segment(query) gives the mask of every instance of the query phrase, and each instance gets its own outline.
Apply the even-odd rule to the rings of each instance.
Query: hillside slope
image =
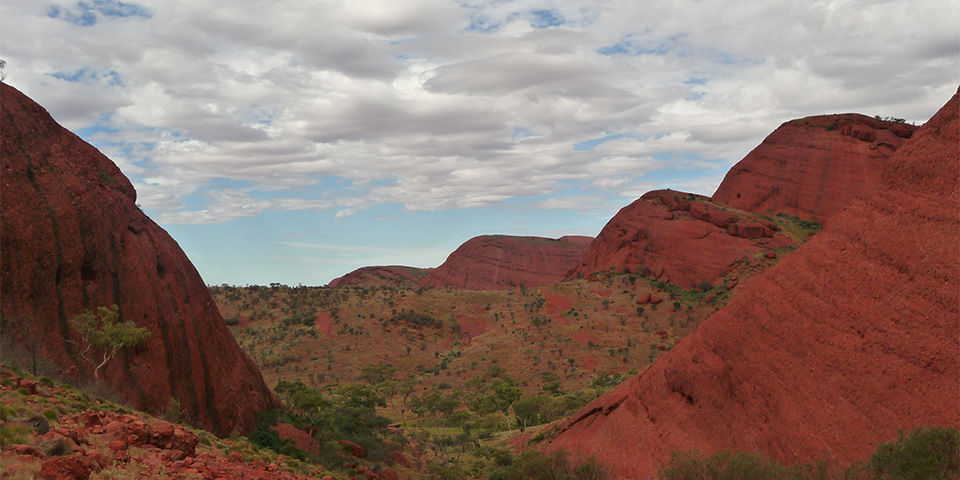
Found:
[[[737,208],[766,215],[784,213],[806,219],[824,222],[854,198],[877,183],[880,173],[888,158],[913,134],[917,127],[902,123],[888,122],[857,114],[835,114],[803,118],[784,123],[729,171],[713,197],[715,201]]]
[[[559,239],[498,235],[486,235],[470,239],[453,252],[442,265],[431,271],[419,284],[425,287],[490,290],[541,286],[561,281],[569,270],[580,261],[587,249],[589,237],[568,236]]]
[[[735,263],[766,250],[795,246],[795,241],[778,232],[780,228],[776,223],[754,214],[726,207],[701,196],[669,190],[656,190],[644,194],[641,198],[620,210],[604,227],[581,260],[568,274],[568,278],[589,276],[605,270],[641,272],[685,289],[692,288],[702,281],[715,284],[732,271]]]
[[[328,286],[333,288],[342,287],[367,287],[390,286],[403,288],[416,287],[419,283],[432,269],[403,266],[370,266],[360,268],[330,281]]]
[[[220,434],[253,429],[256,413],[277,403],[254,364],[240,349],[224,323],[202,279],[174,240],[137,208],[134,188],[110,159],[56,123],[44,109],[12,87],[0,83],[2,102],[2,230],[0,280],[5,335],[21,345],[33,346],[65,372],[75,371],[82,377],[92,377],[92,366],[78,356],[77,339],[67,320],[87,309],[118,304],[122,319],[150,329],[151,335],[140,349],[123,351],[102,370],[106,383],[137,408],[162,413],[175,398],[185,416]]]
[[[564,448],[608,462],[625,478],[649,478],[674,449],[699,449],[707,453],[724,449],[759,450],[785,463],[823,458],[841,462],[863,461],[877,444],[894,438],[899,430],[922,425],[960,426],[960,360],[960,327],[957,323],[960,281],[960,212],[958,132],[958,100],[957,95],[896,152],[882,172],[878,185],[837,214],[820,234],[745,288],[738,297],[646,370],[581,410],[547,446],[551,449]]]

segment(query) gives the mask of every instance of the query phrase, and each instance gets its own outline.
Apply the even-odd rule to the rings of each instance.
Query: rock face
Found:
[[[476,237],[466,242],[450,255],[443,264],[431,271],[419,284],[426,287],[483,290],[506,289],[521,287],[533,287],[561,281],[570,268],[577,264],[587,250],[591,237],[569,236],[558,239],[496,235]]]
[[[327,285],[331,287],[370,287],[387,286],[411,288],[416,288],[420,281],[433,269],[429,269],[401,266],[372,266],[360,268],[333,280]]]
[[[861,193],[875,184],[888,157],[912,136],[917,127],[908,124],[887,122],[857,114],[842,114],[810,117],[791,121],[782,125],[729,171],[713,197],[716,201],[736,208],[771,216],[782,212],[805,219],[823,222]]]
[[[101,371],[108,385],[137,408],[162,413],[173,398],[179,402],[183,418],[191,418],[218,434],[253,430],[256,413],[277,404],[254,364],[241,350],[224,323],[204,283],[175,241],[137,208],[134,187],[108,158],[56,123],[44,109],[12,87],[2,84],[2,248],[2,268],[0,278],[4,334],[23,344],[36,345],[40,354],[63,369],[91,379],[92,367],[78,356],[75,333],[68,327],[68,319],[88,309],[117,304],[122,318],[148,328],[152,334],[140,348],[124,350]]]
[[[958,97],[954,98],[895,153],[881,172],[877,185],[835,216],[821,233],[747,286],[739,296],[642,373],[588,405],[569,422],[549,446],[595,456],[615,467],[622,478],[649,478],[674,449],[698,449],[707,454],[723,449],[759,450],[783,462],[809,461],[820,458],[841,462],[864,461],[878,444],[894,439],[899,430],[923,426],[960,426],[960,323],[960,219]]]
[[[616,271],[647,272],[657,278],[689,290],[702,280],[715,284],[729,272],[737,261],[768,249],[795,245],[792,240],[778,232],[779,228],[775,223],[754,214],[726,207],[701,196],[669,190],[650,191],[633,203],[621,209],[601,231],[580,263],[569,273],[568,277],[586,276],[612,268]]]

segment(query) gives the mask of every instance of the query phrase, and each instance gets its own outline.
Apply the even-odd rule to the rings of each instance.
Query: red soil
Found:
[[[465,342],[469,342],[469,340],[487,332],[488,328],[489,319],[481,316],[460,316],[458,315],[456,319],[460,333],[460,339]]]
[[[771,216],[781,212],[807,219],[823,222],[838,211],[855,197],[877,183],[881,171],[889,156],[901,146],[916,130],[915,126],[882,121],[856,114],[845,114],[810,117],[791,121],[782,125],[728,172],[712,199],[726,205]]]
[[[784,463],[825,459],[841,462],[864,461],[879,443],[893,440],[900,430],[926,425],[960,426],[960,323],[960,219],[959,97],[955,97],[895,153],[881,174],[879,184],[838,213],[820,234],[751,283],[728,305],[641,374],[593,402],[572,418],[548,446],[595,456],[613,466],[622,478],[649,478],[674,449],[698,449],[708,454],[722,449],[759,450]]]
[[[712,202],[707,197],[667,190],[650,191],[633,203],[622,209],[602,230],[580,263],[570,273],[568,277],[589,276],[608,269],[637,272],[646,267],[652,275],[661,280],[689,289],[703,280],[716,284],[731,270],[737,261],[768,249],[794,245],[789,238],[777,232],[774,224],[754,214],[728,208]]]
[[[10,322],[3,331],[25,345],[38,342],[39,354],[66,370],[77,368],[81,376],[92,377],[92,366],[78,357],[75,333],[68,327],[68,319],[88,309],[118,304],[122,319],[149,329],[152,335],[137,349],[127,349],[105,366],[101,373],[107,384],[138,409],[162,413],[172,397],[178,400],[185,415],[199,420],[204,427],[224,436],[234,430],[251,431],[258,411],[277,405],[254,364],[240,349],[220,315],[202,279],[174,240],[136,207],[136,194],[130,182],[107,157],[56,123],[44,109],[12,87],[2,84],[2,215],[0,286],[2,317]]]

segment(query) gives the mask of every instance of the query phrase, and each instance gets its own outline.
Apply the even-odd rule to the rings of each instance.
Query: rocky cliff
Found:
[[[372,266],[360,268],[329,282],[328,287],[374,287],[385,286],[409,288],[417,288],[420,282],[432,269],[401,266]]]
[[[730,272],[736,262],[765,250],[795,245],[792,240],[779,233],[777,224],[758,215],[727,207],[702,196],[669,190],[650,191],[633,203],[621,209],[601,231],[581,261],[569,273],[569,277],[587,276],[607,269],[646,273],[658,279],[689,289],[704,281],[715,284]]]
[[[183,418],[190,419],[219,434],[252,430],[257,412],[277,404],[254,364],[241,350],[224,323],[201,278],[174,240],[136,207],[136,194],[130,182],[107,157],[56,123],[44,109],[12,87],[2,83],[2,151],[2,229],[0,281],[4,335],[20,343],[38,346],[40,354],[60,367],[64,372],[76,370],[81,377],[91,377],[91,366],[78,356],[75,336],[67,320],[87,309],[118,304],[122,319],[150,329],[151,335],[138,349],[127,349],[102,370],[107,384],[137,408],[163,413],[173,399],[179,403]]]
[[[893,155],[880,173],[877,184],[834,216],[822,232],[745,288],[740,295],[648,369],[587,406],[564,426],[548,448],[565,448],[609,462],[623,478],[649,478],[674,449],[698,449],[709,454],[722,449],[759,450],[785,463],[824,458],[840,462],[864,461],[878,444],[895,438],[899,430],[925,425],[960,426],[960,323],[960,220],[959,102],[956,96]]]
[[[861,193],[875,185],[887,158],[912,136],[917,127],[908,124],[883,121],[857,114],[842,114],[811,117],[790,121],[782,125],[729,171],[713,197],[716,201],[737,208],[771,216],[782,212],[805,219],[823,222]]]
[[[569,270],[579,262],[588,248],[591,237],[569,236],[558,239],[497,235],[474,237],[462,245],[449,256],[444,263],[432,271],[419,284],[426,287],[484,290],[503,289],[522,287],[533,287],[561,281]]]

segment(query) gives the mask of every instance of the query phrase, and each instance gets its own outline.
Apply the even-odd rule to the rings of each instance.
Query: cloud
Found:
[[[240,218],[257,216],[267,210],[326,210],[334,206],[333,202],[322,200],[316,200],[293,198],[257,199],[244,192],[227,189],[206,191],[203,195],[206,208],[196,210],[186,209],[171,211],[163,211],[158,218],[159,222],[165,224],[204,224],[229,222]]]
[[[804,115],[851,111],[924,121],[956,90],[960,12],[932,0],[911,2],[815,1],[732,2],[717,0],[662,2],[519,0],[510,2],[414,0],[400,4],[383,0],[299,2],[282,0],[241,5],[223,0],[96,1],[44,5],[28,0],[8,0],[4,5],[5,35],[19,40],[4,44],[7,79],[37,100],[70,129],[86,131],[133,178],[143,207],[158,211],[161,223],[223,222],[279,210],[330,209],[341,219],[381,205],[400,205],[409,211],[496,206],[515,200],[545,209],[619,201],[644,189],[678,184],[708,194],[722,171],[741,158],[781,122]],[[242,190],[217,189],[217,178],[247,183]]]

